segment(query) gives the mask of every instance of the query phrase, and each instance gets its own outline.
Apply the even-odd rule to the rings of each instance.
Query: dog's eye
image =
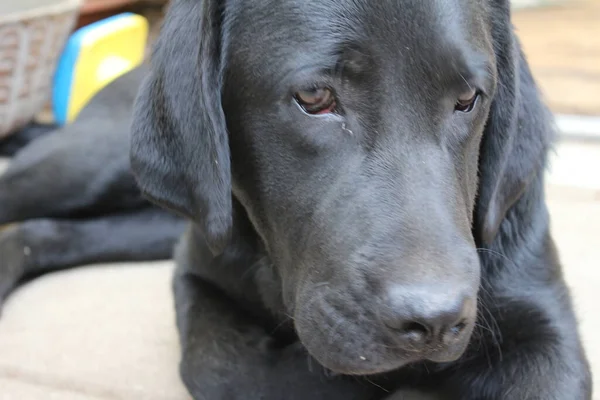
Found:
[[[325,88],[315,88],[313,89],[303,90],[299,91],[295,94],[295,98],[299,105],[309,114],[324,114],[334,112],[336,107],[336,101],[332,90]]]
[[[459,96],[455,105],[455,111],[459,111],[462,112],[467,113],[472,111],[476,103],[479,96],[479,92],[475,89],[471,89],[464,93]]]

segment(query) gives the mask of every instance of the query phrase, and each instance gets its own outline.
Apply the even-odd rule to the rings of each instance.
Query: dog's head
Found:
[[[174,0],[154,53],[152,72],[143,85],[137,103],[133,128],[132,165],[142,189],[152,201],[190,217],[203,231],[207,242],[217,254],[228,244],[233,229],[232,198],[243,207],[281,277],[284,302],[303,344],[323,365],[341,373],[366,374],[389,370],[415,360],[450,361],[462,355],[475,323],[480,274],[476,244],[492,242],[507,211],[515,203],[538,170],[544,147],[529,133],[519,131],[521,103],[520,53],[510,27],[509,1],[437,0],[258,1]]]

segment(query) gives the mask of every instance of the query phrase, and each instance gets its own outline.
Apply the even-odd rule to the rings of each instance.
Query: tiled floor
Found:
[[[571,0],[563,3],[566,5],[521,10],[514,12],[513,20],[519,36],[539,84],[553,110],[558,113],[593,115],[600,115],[600,0]]]

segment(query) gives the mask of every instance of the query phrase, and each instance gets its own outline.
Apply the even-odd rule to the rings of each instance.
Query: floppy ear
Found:
[[[230,237],[232,225],[232,207],[229,145],[225,118],[221,103],[222,72],[221,53],[221,8],[219,0],[174,0],[167,14],[151,60],[151,70],[140,88],[134,111],[132,130],[131,157],[132,168],[143,194],[151,201],[192,219],[203,231],[212,250],[218,252],[222,250]]]
[[[480,184],[476,212],[476,236],[479,241],[488,245],[493,242],[508,211],[521,197],[530,185],[543,171],[546,161],[546,155],[553,133],[550,114],[542,102],[529,68],[513,29],[510,19],[510,2],[505,0],[492,0],[490,10],[492,25],[492,39],[496,56],[497,74],[497,91],[492,103],[481,146],[479,166],[480,172]]]

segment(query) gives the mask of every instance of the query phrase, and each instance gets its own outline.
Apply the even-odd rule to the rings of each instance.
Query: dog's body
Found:
[[[144,66],[118,79],[95,97],[76,122],[63,128],[50,131],[38,126],[29,127],[2,146],[6,153],[16,153],[4,174],[0,178],[0,304],[9,291],[22,279],[58,269],[99,262],[151,260],[171,258],[173,246],[185,228],[185,221],[153,205],[142,198],[130,171],[128,153],[130,137],[131,111],[136,92],[148,68]]]
[[[508,1],[420,1],[262,2],[174,0],[134,111],[131,152],[132,166],[138,183],[147,198],[192,220],[176,248],[175,298],[182,351],[181,376],[195,399],[355,399],[590,400],[591,376],[550,232],[544,196],[543,170],[552,138],[551,118],[541,103],[525,59],[511,30]],[[104,152],[95,146],[108,132],[104,129],[78,142],[64,135],[35,141],[18,154],[9,173],[0,179],[0,223],[28,220],[0,233],[1,268],[0,289],[11,287],[24,273],[99,260],[162,258],[183,228],[183,221],[141,199],[127,163],[129,112],[125,104],[122,115],[104,114],[102,121],[117,121]],[[131,87],[119,82],[104,91],[131,104]],[[58,183],[42,173],[57,164],[66,174]],[[34,189],[42,186],[57,194],[41,208],[35,207],[47,193]],[[48,234],[65,224],[78,229],[62,229],[52,240]],[[66,254],[52,249],[74,243]],[[77,216],[78,220],[35,219]],[[130,75],[138,84],[142,69]],[[60,188],[79,186],[81,194]],[[19,250],[34,243],[26,256]]]

